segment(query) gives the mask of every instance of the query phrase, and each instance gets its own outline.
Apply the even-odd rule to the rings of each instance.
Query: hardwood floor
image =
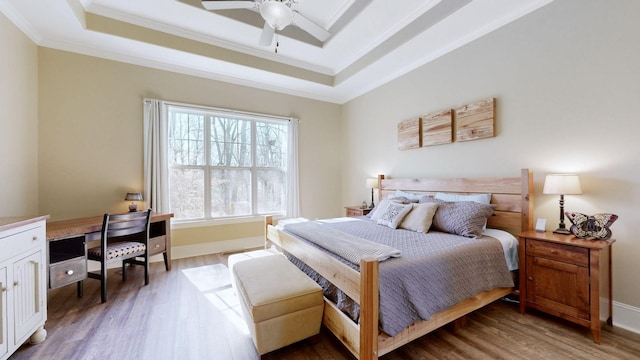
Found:
[[[248,334],[230,284],[225,255],[208,255],[185,259],[174,260],[172,270],[166,273],[163,263],[151,264],[150,285],[144,286],[142,267],[128,269],[128,280],[123,284],[117,269],[109,270],[108,303],[100,304],[99,282],[91,279],[86,280],[84,298],[77,298],[74,285],[49,291],[49,301],[46,342],[36,345],[25,345],[12,356],[10,360],[33,359],[234,359],[242,360],[259,358]],[[412,359],[640,359],[640,335],[607,326],[603,330],[601,345],[593,343],[588,329],[539,313],[518,314],[517,304],[498,301],[470,315],[466,326],[454,332],[445,327],[437,330],[381,358],[385,360]],[[350,353],[324,328],[317,343],[303,341],[270,354],[270,359],[353,359]]]

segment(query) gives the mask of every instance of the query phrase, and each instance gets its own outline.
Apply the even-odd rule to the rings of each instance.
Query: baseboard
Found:
[[[172,258],[175,259],[185,258],[209,254],[220,253],[238,252],[249,249],[263,247],[265,241],[263,236],[257,236],[259,237],[246,238],[205,243],[192,245],[174,246],[172,248]]]
[[[619,327],[632,332],[640,334],[640,308],[639,308],[622,303],[613,301],[612,308],[613,306],[613,324],[615,327]]]

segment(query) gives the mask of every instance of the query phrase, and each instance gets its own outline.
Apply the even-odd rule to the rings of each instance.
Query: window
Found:
[[[167,111],[169,208],[176,219],[191,220],[235,217],[279,213],[285,213],[286,203],[289,120],[251,114],[246,114],[214,109],[169,105]]]

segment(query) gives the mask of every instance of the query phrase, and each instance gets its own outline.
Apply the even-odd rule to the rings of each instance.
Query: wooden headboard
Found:
[[[378,176],[378,199],[383,199],[394,195],[396,190],[401,190],[413,193],[433,196],[437,192],[456,193],[460,194],[491,193],[491,203],[497,205],[494,215],[489,218],[487,227],[501,229],[516,235],[522,231],[533,229],[533,175],[530,169],[522,169],[519,177],[454,178],[412,179],[401,179],[385,178],[383,174]]]

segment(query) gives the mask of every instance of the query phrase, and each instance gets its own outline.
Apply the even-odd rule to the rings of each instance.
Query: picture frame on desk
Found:
[[[545,232],[546,230],[546,219],[542,218],[538,218],[536,221],[535,227],[535,231],[538,232]]]

